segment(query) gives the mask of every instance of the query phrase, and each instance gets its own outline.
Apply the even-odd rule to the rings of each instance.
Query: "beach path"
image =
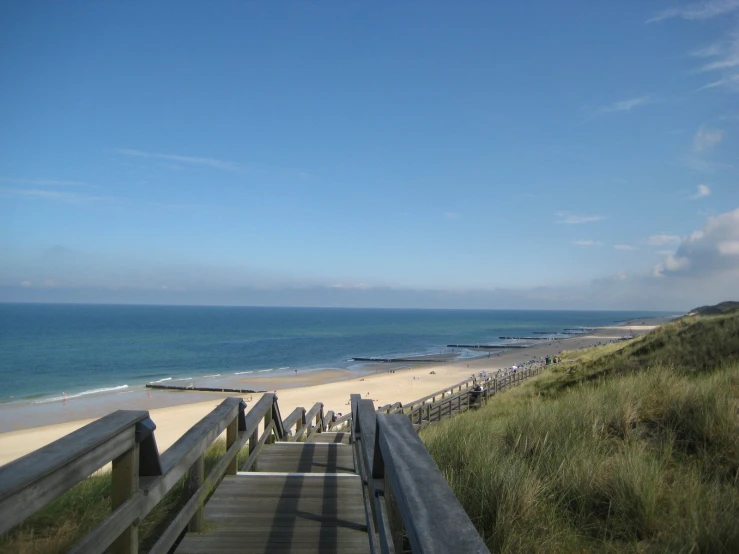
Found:
[[[361,480],[355,469],[354,450],[348,443],[348,433],[317,433],[313,442],[281,442],[265,445],[257,460],[254,470],[226,476],[206,505],[204,512],[205,531],[201,533],[188,533],[175,551],[179,554],[243,552],[247,546],[249,552],[292,553],[370,552]]]

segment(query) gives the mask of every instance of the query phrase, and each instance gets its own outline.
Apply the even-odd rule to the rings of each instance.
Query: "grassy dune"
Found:
[[[485,408],[427,428],[421,436],[492,551],[519,552],[739,552],[739,313],[713,317],[695,316],[682,319],[634,341],[565,354],[565,364],[491,401]]]

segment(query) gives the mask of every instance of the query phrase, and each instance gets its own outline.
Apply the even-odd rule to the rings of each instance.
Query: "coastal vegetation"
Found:
[[[492,552],[739,552],[739,326],[739,306],[705,307],[637,339],[566,353],[556,368],[497,398],[478,411],[466,413],[421,431],[423,440]]]

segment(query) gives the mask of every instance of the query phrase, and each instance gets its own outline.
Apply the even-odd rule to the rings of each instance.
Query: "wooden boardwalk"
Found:
[[[480,406],[495,395],[542,371],[543,365],[529,371],[476,382],[469,379],[404,405],[399,402],[376,408],[371,400],[351,395],[351,412],[338,417],[318,402],[308,410],[299,406],[283,419],[275,394],[265,393],[249,411],[242,398],[228,397],[161,453],[155,440],[156,425],[147,411],[118,410],[42,448],[0,468],[0,535],[9,531],[111,461],[111,514],[68,550],[73,554],[137,554],[140,542],[140,523],[184,481],[183,501],[165,529],[147,537],[149,554],[254,552],[273,553],[391,553],[440,554],[444,553],[489,554],[488,549],[416,432],[419,428]],[[225,434],[226,452],[205,471],[207,449]]]
[[[370,553],[361,480],[355,471],[355,460],[348,433],[317,433],[313,442],[279,442],[265,446],[257,459],[255,471],[241,472],[234,476],[226,476],[206,505],[204,511],[205,531],[201,533],[187,533],[176,550],[178,554],[247,552],[282,553]]]

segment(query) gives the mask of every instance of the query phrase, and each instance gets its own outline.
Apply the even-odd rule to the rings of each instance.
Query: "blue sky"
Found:
[[[4,2],[0,13],[0,301],[62,301],[454,307],[601,307],[681,309],[739,294],[739,0],[708,0],[701,2],[388,2]]]

